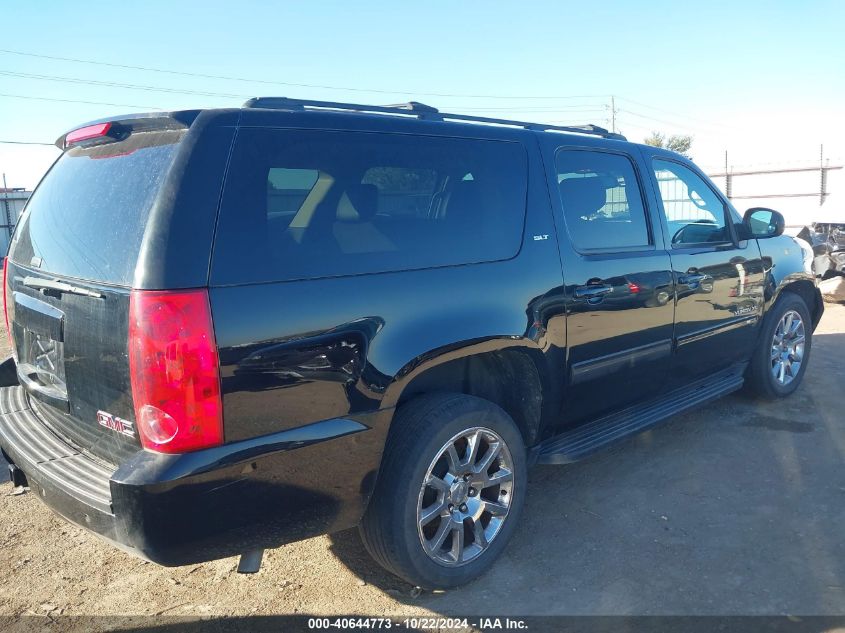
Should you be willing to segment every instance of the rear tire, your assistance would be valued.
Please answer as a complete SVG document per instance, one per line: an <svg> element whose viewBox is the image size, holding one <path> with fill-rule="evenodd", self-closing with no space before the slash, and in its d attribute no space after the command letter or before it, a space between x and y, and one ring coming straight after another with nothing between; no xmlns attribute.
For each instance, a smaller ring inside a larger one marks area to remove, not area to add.
<svg viewBox="0 0 845 633"><path fill-rule="evenodd" d="M374 494L360 526L360 532L367 550L380 565L413 585L428 589L456 587L474 579L489 569L505 547L514 530L524 502L527 482L526 453L522 437L515 423L501 408L486 400L461 394L431 394L416 398L402 407L394 419Z"/></svg>
<svg viewBox="0 0 845 633"><path fill-rule="evenodd" d="M765 321L758 344L748 368L746 386L755 395L771 399L786 397L795 391L801 383L809 361L812 344L812 323L809 310L802 298L792 292L784 292L771 309Z"/></svg>

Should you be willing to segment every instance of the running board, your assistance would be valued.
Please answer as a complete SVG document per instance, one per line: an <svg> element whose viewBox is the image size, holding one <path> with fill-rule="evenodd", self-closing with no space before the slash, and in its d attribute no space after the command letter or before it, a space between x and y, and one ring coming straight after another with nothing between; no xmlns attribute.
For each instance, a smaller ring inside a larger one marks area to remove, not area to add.
<svg viewBox="0 0 845 633"><path fill-rule="evenodd" d="M650 401L635 405L564 432L546 440L534 448L535 463L546 464L564 464L576 462L610 445L652 428L669 417L736 391L742 387L745 364L741 364L672 391Z"/></svg>

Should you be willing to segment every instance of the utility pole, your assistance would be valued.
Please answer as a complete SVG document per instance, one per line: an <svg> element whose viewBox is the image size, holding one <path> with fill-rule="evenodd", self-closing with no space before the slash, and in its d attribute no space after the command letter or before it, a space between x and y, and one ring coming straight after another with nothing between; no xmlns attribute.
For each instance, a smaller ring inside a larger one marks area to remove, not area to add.
<svg viewBox="0 0 845 633"><path fill-rule="evenodd" d="M615 96L611 94L611 122L612 132L616 134L616 117L617 111L615 105Z"/></svg>
<svg viewBox="0 0 845 633"><path fill-rule="evenodd" d="M824 158L823 143L820 146L820 160L819 164L820 170L820 196L819 205L821 206L824 204L826 195L826 179L827 174L824 165Z"/></svg>

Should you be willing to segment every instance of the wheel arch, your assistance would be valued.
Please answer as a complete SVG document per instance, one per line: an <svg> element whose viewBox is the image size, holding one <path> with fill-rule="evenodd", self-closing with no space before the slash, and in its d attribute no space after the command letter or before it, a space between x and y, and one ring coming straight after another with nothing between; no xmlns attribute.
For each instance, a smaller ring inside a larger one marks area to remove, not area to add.
<svg viewBox="0 0 845 633"><path fill-rule="evenodd" d="M817 324L823 311L820 297L816 302L817 289L814 282L796 275L791 281L780 285L775 293L767 294L767 309L760 328L756 346L746 371L746 387L752 394L769 399L781 398L790 395L798 387L805 372L811 344L810 334ZM784 365L792 366L792 352L780 362L781 374L773 379L772 371L775 367L774 362L783 351L778 352L775 346L781 343L781 339L772 340L767 338L772 336L782 315L800 299L809 313L812 329L808 327L804 330L806 338L805 349L802 353L803 358L799 358L800 365L798 376L790 369L791 381L785 382Z"/></svg>
<svg viewBox="0 0 845 633"><path fill-rule="evenodd" d="M820 320L824 310L824 305L821 295L813 279L804 274L794 274L786 277L783 282L776 286L773 290L767 289L766 294L765 311L756 335L756 346L761 345L766 327L772 317L773 311L779 299L787 293L800 297L806 304L811 316L812 331L814 331Z"/></svg>
<svg viewBox="0 0 845 633"><path fill-rule="evenodd" d="M804 270L803 254L801 249L791 237L782 235L774 238L757 240L765 270L764 292L765 318L770 314L772 308L784 292L790 292L802 298L810 311L814 330L820 320L824 310L821 294L816 286L815 277Z"/></svg>
<svg viewBox="0 0 845 633"><path fill-rule="evenodd" d="M549 378L542 351L529 339L506 337L474 342L456 349L436 350L406 365L386 391L383 401L383 407L399 407L419 395L430 393L459 393L485 399L499 406L513 419L522 433L526 446L536 444L539 439L546 408L550 405L543 396L549 393Z"/></svg>
<svg viewBox="0 0 845 633"><path fill-rule="evenodd" d="M806 277L796 277L785 280L778 288L770 303L770 307L774 305L778 299L786 293L794 294L800 297L804 302L810 312L812 323L812 328L814 331L819 322L824 311L824 306L822 297L820 292L813 281Z"/></svg>

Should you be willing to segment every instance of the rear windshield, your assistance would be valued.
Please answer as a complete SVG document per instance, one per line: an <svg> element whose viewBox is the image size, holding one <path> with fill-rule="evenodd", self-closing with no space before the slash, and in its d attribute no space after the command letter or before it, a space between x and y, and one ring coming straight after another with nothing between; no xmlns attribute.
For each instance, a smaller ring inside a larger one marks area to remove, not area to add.
<svg viewBox="0 0 845 633"><path fill-rule="evenodd" d="M10 256L13 261L59 275L121 285L131 285L149 212L170 166L177 146L185 131L136 132L124 141L88 148L72 148L64 153L44 178L29 201L10 248Z"/></svg>
<svg viewBox="0 0 845 633"><path fill-rule="evenodd" d="M521 145L514 142L359 132L270 130L241 129L227 178L216 239L211 282L225 284L288 280L417 269L507 259L517 254L522 241L527 183L527 157Z"/></svg>

